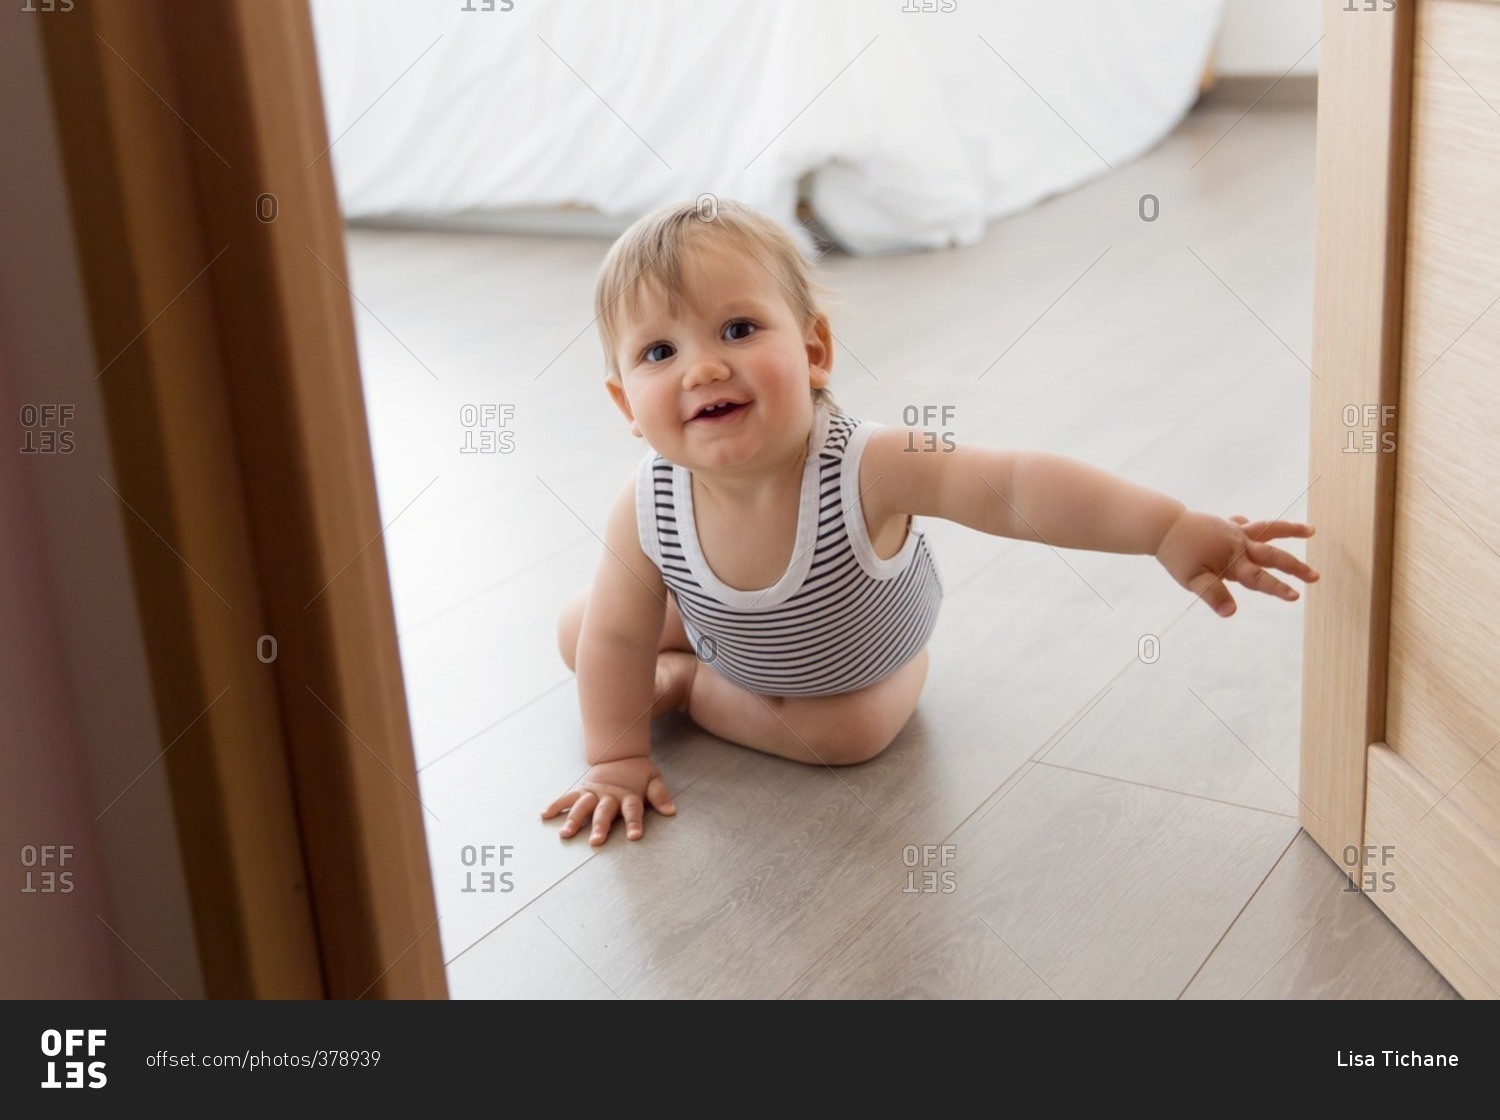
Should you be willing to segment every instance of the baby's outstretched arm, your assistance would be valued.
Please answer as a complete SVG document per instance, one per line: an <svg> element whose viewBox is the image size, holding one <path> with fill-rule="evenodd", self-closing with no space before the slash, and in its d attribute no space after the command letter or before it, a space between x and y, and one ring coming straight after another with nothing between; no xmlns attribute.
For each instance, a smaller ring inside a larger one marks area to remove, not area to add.
<svg viewBox="0 0 1500 1120"><path fill-rule="evenodd" d="M560 835L570 838L592 817L591 845L603 845L617 816L623 817L630 840L643 836L645 803L670 816L676 810L663 778L650 756L650 713L656 701L656 671L658 647L666 611L666 589L659 572L641 550L637 535L634 484L623 489L611 512L605 536L606 548L588 596L577 647L576 670L588 768L573 789L553 801L542 813L543 821L569 811Z"/></svg>
<svg viewBox="0 0 1500 1120"><path fill-rule="evenodd" d="M884 427L871 436L860 466L860 487L868 525L879 526L890 516L908 514L952 520L987 533L1074 549L1153 555L1181 586L1201 597L1218 614L1227 617L1236 609L1225 580L1291 601L1299 594L1267 570L1278 569L1306 582L1318 580L1318 573L1297 557L1266 542L1274 538L1312 536L1314 527L1299 522L1228 519L1189 510L1179 501L1082 462L1051 453L960 445L950 451L930 450L910 451L906 430Z"/></svg>

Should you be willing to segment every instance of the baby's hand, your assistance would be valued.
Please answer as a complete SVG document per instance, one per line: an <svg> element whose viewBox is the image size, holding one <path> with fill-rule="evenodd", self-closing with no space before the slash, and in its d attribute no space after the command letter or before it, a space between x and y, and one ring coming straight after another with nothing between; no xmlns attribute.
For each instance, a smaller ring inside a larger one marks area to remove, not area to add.
<svg viewBox="0 0 1500 1120"><path fill-rule="evenodd" d="M549 820L567 809L569 813L559 835L564 839L573 836L592 812L593 823L589 843L594 846L605 844L617 814L624 817L627 837L634 841L643 835L645 801L663 815L675 815L675 806L660 772L648 756L602 762L591 766L575 788L554 801L541 813L541 819Z"/></svg>
<svg viewBox="0 0 1500 1120"><path fill-rule="evenodd" d="M1266 568L1276 568L1309 583L1318 580L1319 574L1300 559L1266 542L1274 538L1312 536L1315 530L1308 524L1285 521L1249 521L1239 514L1229 520L1186 510L1168 530L1154 555L1180 585L1200 596L1217 614L1227 618L1237 607L1224 582L1231 579L1245 586L1290 601L1299 598L1299 593L1269 573Z"/></svg>

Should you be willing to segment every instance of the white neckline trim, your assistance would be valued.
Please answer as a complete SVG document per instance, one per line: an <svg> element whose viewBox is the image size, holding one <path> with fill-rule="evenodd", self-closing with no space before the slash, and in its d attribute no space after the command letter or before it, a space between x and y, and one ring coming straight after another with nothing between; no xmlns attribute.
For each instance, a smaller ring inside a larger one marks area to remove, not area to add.
<svg viewBox="0 0 1500 1120"><path fill-rule="evenodd" d="M637 534L643 552L659 570L663 563L658 530L657 513L655 506L655 489L654 466L657 456L653 449L645 454L637 469L636 492Z"/></svg>
<svg viewBox="0 0 1500 1120"><path fill-rule="evenodd" d="M742 610L767 610L784 602L802 586L812 562L818 527L818 497L821 479L821 453L825 443L828 421L828 409L820 405L815 411L803 472L795 544L789 566L778 580L767 589L743 590L725 585L712 571L701 549L693 502L690 471L681 465L673 465L674 504L678 512L678 536L691 572L701 587L724 605Z"/></svg>

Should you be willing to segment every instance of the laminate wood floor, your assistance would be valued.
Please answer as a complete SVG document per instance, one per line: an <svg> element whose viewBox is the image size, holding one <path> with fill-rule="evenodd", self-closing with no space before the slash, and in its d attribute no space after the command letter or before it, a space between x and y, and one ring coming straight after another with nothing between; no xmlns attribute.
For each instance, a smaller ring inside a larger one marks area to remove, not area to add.
<svg viewBox="0 0 1500 1120"><path fill-rule="evenodd" d="M674 820L651 816L642 843L561 841L537 811L583 772L576 686L554 647L555 615L596 566L605 509L644 451L607 400L591 303L594 274L608 245L585 239L354 229L348 235L360 353L445 958L454 997L1454 998L1453 990L1297 826L1301 607L1242 592L1234 619L1217 619L1148 558L1062 551L925 523L947 591L925 696L901 738L875 762L834 773L728 746L678 716L658 721L653 739L681 811ZM835 392L849 413L900 425L908 408L949 407L955 440L1044 448L1084 459L1223 515L1302 517L1306 511L1314 138L1311 109L1201 108L1147 157L999 223L972 249L825 262L837 298ZM1142 195L1160 200L1156 221L1141 218Z"/></svg>

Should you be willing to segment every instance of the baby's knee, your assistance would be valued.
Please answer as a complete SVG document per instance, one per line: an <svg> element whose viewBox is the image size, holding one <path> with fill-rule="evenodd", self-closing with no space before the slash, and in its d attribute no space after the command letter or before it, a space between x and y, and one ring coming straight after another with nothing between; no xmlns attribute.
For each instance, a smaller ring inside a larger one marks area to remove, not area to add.
<svg viewBox="0 0 1500 1120"><path fill-rule="evenodd" d="M871 761L885 751L894 740L899 729L891 729L886 721L870 716L858 714L839 720L822 735L817 754L820 761L832 766L845 766L856 765Z"/></svg>
<svg viewBox="0 0 1500 1120"><path fill-rule="evenodd" d="M840 766L858 765L872 760L885 751L894 737L883 740L878 738L846 739L829 747L829 753L823 758L829 765Z"/></svg>
<svg viewBox="0 0 1500 1120"><path fill-rule="evenodd" d="M828 699L815 724L822 745L811 745L821 760L831 765L856 765L870 761L880 755L895 741L913 713L926 675L926 653L924 649L919 656L893 676L863 691Z"/></svg>

